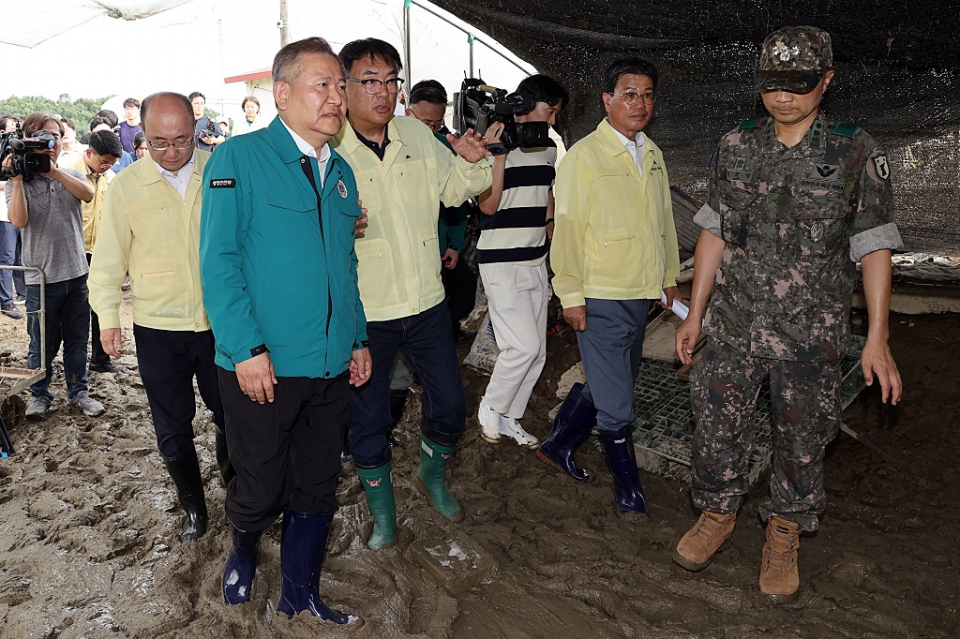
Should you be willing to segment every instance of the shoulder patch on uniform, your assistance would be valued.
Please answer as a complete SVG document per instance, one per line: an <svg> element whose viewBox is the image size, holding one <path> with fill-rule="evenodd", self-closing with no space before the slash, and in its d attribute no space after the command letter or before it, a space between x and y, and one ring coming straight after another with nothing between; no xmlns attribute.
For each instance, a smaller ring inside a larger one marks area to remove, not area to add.
<svg viewBox="0 0 960 639"><path fill-rule="evenodd" d="M209 188L235 188L236 184L236 180L231 178L229 179L211 179L209 183Z"/></svg>
<svg viewBox="0 0 960 639"><path fill-rule="evenodd" d="M741 121L738 125L737 129L740 130L757 128L758 122L758 118L753 119Z"/></svg>
<svg viewBox="0 0 960 639"><path fill-rule="evenodd" d="M886 181L890 176L890 170L886 155L882 153L871 158L877 178L881 181Z"/></svg>
<svg viewBox="0 0 960 639"><path fill-rule="evenodd" d="M857 125L852 123L838 123L831 133L842 137L853 138L856 133L861 128Z"/></svg>

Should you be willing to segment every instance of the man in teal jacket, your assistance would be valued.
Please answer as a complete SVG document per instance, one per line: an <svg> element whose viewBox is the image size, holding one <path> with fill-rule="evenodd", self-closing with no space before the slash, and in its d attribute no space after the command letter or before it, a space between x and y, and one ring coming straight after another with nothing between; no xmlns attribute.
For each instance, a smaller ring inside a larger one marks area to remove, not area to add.
<svg viewBox="0 0 960 639"><path fill-rule="evenodd" d="M282 511L280 612L292 615L304 611L345 624L349 617L326 606L319 598L318 585L330 522L337 507L335 495L340 471L340 457L351 401L350 387L369 380L371 365L366 342L366 321L358 290L354 232L356 219L361 215L354 176L348 164L326 143L341 127L346 116L345 80L341 63L323 38L310 38L283 47L273 64L274 96L280 114L268 128L235 138L221 146L205 172L200 254L205 303L214 333L228 441L237 476L228 486L226 513L235 537L223 576L223 595L227 604L248 602L256 568L260 535Z"/></svg>

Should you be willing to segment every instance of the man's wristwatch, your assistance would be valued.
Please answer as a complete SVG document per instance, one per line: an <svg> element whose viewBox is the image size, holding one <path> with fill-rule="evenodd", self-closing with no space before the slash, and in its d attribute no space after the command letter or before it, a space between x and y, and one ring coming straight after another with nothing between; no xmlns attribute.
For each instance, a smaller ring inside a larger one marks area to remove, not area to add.
<svg viewBox="0 0 960 639"><path fill-rule="evenodd" d="M250 349L251 357L255 357L261 354L270 352L268 348L264 343L260 345Z"/></svg>

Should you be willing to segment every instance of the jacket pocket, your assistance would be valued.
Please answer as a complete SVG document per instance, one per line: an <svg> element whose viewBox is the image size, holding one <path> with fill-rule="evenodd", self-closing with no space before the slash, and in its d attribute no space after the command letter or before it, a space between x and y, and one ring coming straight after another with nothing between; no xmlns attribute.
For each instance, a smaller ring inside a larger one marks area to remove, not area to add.
<svg viewBox="0 0 960 639"><path fill-rule="evenodd" d="M746 183L726 183L722 188L720 203L721 236L724 241L740 247L745 246L747 238L751 211L761 203L761 197L756 187Z"/></svg>
<svg viewBox="0 0 960 639"><path fill-rule="evenodd" d="M399 289L402 284L396 274L391 245L387 240L378 238L365 238L356 242L355 249L358 260L358 279L361 296L364 306L372 309L388 307L394 305L400 304L404 298ZM436 259L439 263L439 254Z"/></svg>
<svg viewBox="0 0 960 639"><path fill-rule="evenodd" d="M795 203L789 214L794 222L795 241L800 250L800 257L813 257L831 254L838 249L846 237L848 205L843 193L829 193L821 195L804 194L794 199Z"/></svg>

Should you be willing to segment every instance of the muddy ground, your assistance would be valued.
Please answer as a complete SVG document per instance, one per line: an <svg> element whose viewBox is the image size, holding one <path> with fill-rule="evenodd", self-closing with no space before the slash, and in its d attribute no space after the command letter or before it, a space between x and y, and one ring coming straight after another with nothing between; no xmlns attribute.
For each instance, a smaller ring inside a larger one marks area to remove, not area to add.
<svg viewBox="0 0 960 639"><path fill-rule="evenodd" d="M368 516L352 465L346 465L321 590L327 602L362 619L352 627L340 628L302 617L291 620L274 613L279 586L279 528L274 525L265 538L251 604L224 607L219 590L222 566L230 541L214 459L210 415L203 410L195 423L212 521L207 536L186 546L177 541L180 518L173 488L156 451L149 412L132 353L120 360L118 375L91 375L91 393L108 407L105 417L93 419L64 410L40 423L15 424L12 432L19 454L0 462L0 635L3 639L53 637L449 637L453 638L656 637L957 637L960 624L960 560L960 445L956 426L960 396L960 316L893 316L892 343L907 388L899 408L881 407L877 390L868 388L845 413L845 422L896 459L895 465L843 434L830 446L826 466L829 507L819 532L801 545L802 590L795 604L774 608L759 595L756 584L763 533L752 501L745 506L732 547L701 574L688 574L671 563L671 548L694 519L686 484L641 473L653 514L646 523L625 523L614 514L612 480L597 449L585 445L579 459L599 477L593 484L578 486L517 445L488 445L479 438L474 411L487 378L466 369L468 429L452 471L452 485L466 512L465 520L455 525L444 520L413 487L418 409L409 404L394 462L401 544L393 549L371 553L362 542ZM541 438L548 432L547 413L555 405L558 376L579 358L570 333L550 337L550 357L524 424ZM24 323L0 317L0 347L22 366L27 344ZM63 402L62 370L52 386Z"/></svg>

